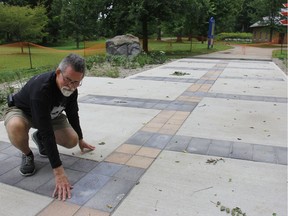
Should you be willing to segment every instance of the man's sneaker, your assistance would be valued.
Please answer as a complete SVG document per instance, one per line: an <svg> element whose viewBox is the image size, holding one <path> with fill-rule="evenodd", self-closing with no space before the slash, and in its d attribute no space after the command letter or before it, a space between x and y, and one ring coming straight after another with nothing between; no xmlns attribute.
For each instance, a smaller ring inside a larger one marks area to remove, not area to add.
<svg viewBox="0 0 288 216"><path fill-rule="evenodd" d="M37 146L39 151L39 155L42 157L47 157L47 155L46 151L42 142L39 138L38 133L38 131L35 131L32 135L32 139Z"/></svg>
<svg viewBox="0 0 288 216"><path fill-rule="evenodd" d="M34 161L34 157L33 152L31 155L27 156L24 154L22 154L22 159L21 166L19 171L21 175L26 176L30 176L34 174L36 170L35 168Z"/></svg>

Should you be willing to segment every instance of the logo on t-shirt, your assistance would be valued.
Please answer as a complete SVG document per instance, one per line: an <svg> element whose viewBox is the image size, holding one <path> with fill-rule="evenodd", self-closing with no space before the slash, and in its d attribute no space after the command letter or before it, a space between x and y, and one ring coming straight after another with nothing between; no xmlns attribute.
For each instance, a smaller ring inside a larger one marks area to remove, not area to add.
<svg viewBox="0 0 288 216"><path fill-rule="evenodd" d="M53 108L50 114L52 120L53 119L57 117L61 114L65 107L61 105L57 106L59 107L53 107Z"/></svg>

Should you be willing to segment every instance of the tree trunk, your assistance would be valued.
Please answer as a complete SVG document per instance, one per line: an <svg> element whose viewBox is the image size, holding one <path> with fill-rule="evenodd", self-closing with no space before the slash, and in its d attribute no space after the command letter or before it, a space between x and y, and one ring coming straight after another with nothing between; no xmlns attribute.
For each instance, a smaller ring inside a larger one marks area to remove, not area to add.
<svg viewBox="0 0 288 216"><path fill-rule="evenodd" d="M148 24L147 19L145 16L142 21L142 29L143 33L142 31L143 37L143 44L142 44L144 52L148 53Z"/></svg>
<svg viewBox="0 0 288 216"><path fill-rule="evenodd" d="M78 50L79 48L79 33L77 31L76 36L76 46Z"/></svg>
<svg viewBox="0 0 288 216"><path fill-rule="evenodd" d="M178 35L176 41L178 43L182 43L183 42L182 37L181 35Z"/></svg>
<svg viewBox="0 0 288 216"><path fill-rule="evenodd" d="M157 32L157 41L161 41L161 27L158 27Z"/></svg>

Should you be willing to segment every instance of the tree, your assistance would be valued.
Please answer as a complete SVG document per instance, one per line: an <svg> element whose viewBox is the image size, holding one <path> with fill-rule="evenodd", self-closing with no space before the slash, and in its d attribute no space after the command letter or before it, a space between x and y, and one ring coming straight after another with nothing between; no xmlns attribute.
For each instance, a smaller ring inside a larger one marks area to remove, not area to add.
<svg viewBox="0 0 288 216"><path fill-rule="evenodd" d="M98 26L99 19L99 15L101 11L100 8L102 9L101 1L79 0L63 0L62 3L63 3L60 17L61 23L61 28L64 34L68 36L72 36L75 39L77 48L79 48L79 43L81 40L85 40L96 36L97 35L99 24Z"/></svg>
<svg viewBox="0 0 288 216"><path fill-rule="evenodd" d="M238 16L242 10L244 0L236 0L238 1L232 0L220 0L222 1L216 0L211 0L211 1L215 7L215 15L214 17L216 22L216 26L217 32L233 32L235 27L236 21Z"/></svg>
<svg viewBox="0 0 288 216"><path fill-rule="evenodd" d="M17 6L13 6L2 4L0 4L0 31L6 35L6 41L13 41L11 40L21 41L25 40L36 41L42 38L46 34L42 31L47 23L47 17L45 14L45 8L42 6L38 6L33 9L27 6L23 7Z"/></svg>
<svg viewBox="0 0 288 216"><path fill-rule="evenodd" d="M157 26L161 25L161 22L170 20L172 15L182 6L181 4L187 0L170 1L172 0L153 0L155 1L147 0L106 0L106 17L104 22L107 24L106 27L109 26L112 34L137 33L142 36L143 42L142 46L144 51L148 53L148 37L151 32L155 33L157 30ZM153 32L152 29L153 26Z"/></svg>
<svg viewBox="0 0 288 216"><path fill-rule="evenodd" d="M142 25L143 43L143 50L148 53L148 24L151 23L155 22L160 20L161 22L166 21L172 20L175 15L178 19L178 23L180 23L180 25L178 25L179 31L177 32L180 32L182 27L181 24L183 22L183 18L181 17L177 17L177 14L181 13L181 9L185 6L186 0L180 0L176 1L166 0L151 1L147 0L139 0L139 5L135 5L131 8L132 14L134 10L137 14L139 14L138 18L140 21Z"/></svg>
<svg viewBox="0 0 288 216"><path fill-rule="evenodd" d="M213 3L209 0L189 0L186 8L187 10L185 14L185 22L184 33L189 36L189 40L191 39L192 35L200 35L203 39L203 36L207 36L208 27L208 23L209 17L214 16L215 14L215 8Z"/></svg>

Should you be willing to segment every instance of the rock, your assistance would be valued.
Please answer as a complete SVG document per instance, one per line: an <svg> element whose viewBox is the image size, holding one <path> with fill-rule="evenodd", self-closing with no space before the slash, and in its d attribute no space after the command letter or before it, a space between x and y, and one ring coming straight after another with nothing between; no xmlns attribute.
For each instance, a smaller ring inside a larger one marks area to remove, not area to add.
<svg viewBox="0 0 288 216"><path fill-rule="evenodd" d="M132 58L136 56L141 52L141 48L139 40L139 38L134 36L130 34L126 34L128 35L120 35L106 41L106 50L107 54L112 55L122 55Z"/></svg>

